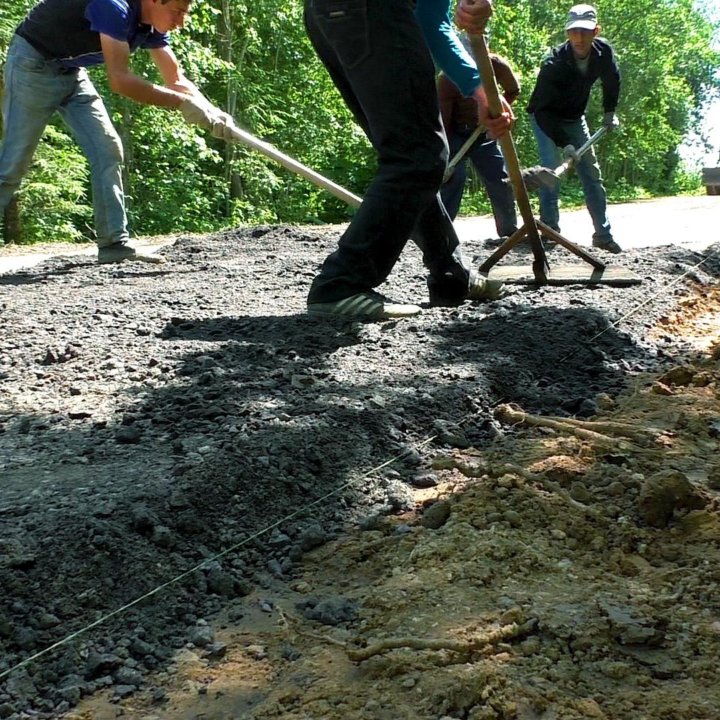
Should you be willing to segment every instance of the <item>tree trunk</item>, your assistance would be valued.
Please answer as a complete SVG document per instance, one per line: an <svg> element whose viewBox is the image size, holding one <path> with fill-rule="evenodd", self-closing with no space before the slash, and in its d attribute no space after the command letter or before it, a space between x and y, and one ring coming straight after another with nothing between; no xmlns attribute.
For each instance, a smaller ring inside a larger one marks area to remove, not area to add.
<svg viewBox="0 0 720 720"><path fill-rule="evenodd" d="M218 53L222 59L232 66L234 56L233 47L235 39L233 21L233 12L231 0L222 0L221 11L218 22ZM233 160L235 156L235 146L231 143L227 143L225 151L225 159L224 176L227 189L225 215L229 218L232 214L232 201L243 195L241 178L233 170ZM231 116L236 117L237 105L237 84L234 78L228 78L226 89L226 110ZM240 74L241 67L247 44L247 40L238 60L235 64L236 74Z"/></svg>
<svg viewBox="0 0 720 720"><path fill-rule="evenodd" d="M126 209L128 213L132 202L131 181L131 172L134 166L134 146L133 148L131 129L133 124L131 106L131 101L122 99L120 103L120 109L122 116L122 122L121 126L118 130L123 148L123 154L124 160L122 170L122 175L123 189L126 205Z"/></svg>
<svg viewBox="0 0 720 720"><path fill-rule="evenodd" d="M19 198L17 194L12 198L3 215L2 222L3 236L5 244L21 244L21 237L22 225Z"/></svg>

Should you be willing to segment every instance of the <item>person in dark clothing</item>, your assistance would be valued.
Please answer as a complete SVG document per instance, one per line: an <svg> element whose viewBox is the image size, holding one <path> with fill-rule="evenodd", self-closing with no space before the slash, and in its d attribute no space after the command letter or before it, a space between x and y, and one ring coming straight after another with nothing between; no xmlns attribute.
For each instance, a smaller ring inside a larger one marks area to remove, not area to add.
<svg viewBox="0 0 720 720"><path fill-rule="evenodd" d="M310 40L345 101L369 139L378 156L378 170L355 216L339 241L337 250L326 258L308 293L307 308L309 314L367 318L378 320L416 315L421 308L413 304L393 303L373 290L386 280L410 237L418 244L429 272L428 285L432 305L456 305L468 300L497 297L501 284L484 278L471 269L463 257L454 227L438 195L449 152L440 119L432 55L466 96L473 96L478 104L480 119L496 137L509 129L513 113L506 103L500 118L490 119L476 64L460 44L450 19L450 0L362 0L348 4L345 0L305 0L305 24ZM481 32L492 8L489 0L459 0L455 19L467 32Z"/></svg>
<svg viewBox="0 0 720 720"><path fill-rule="evenodd" d="M162 258L140 253L129 241L121 170L123 159L122 144L103 102L87 74L86 67L102 63L106 66L110 89L137 102L179 109L187 122L209 128L215 136L227 138L232 119L208 101L184 75L169 45L169 33L183 26L191 6L191 0L41 0L19 25L11 41L4 70L5 88L3 99L4 138L0 151L0 216L4 212L28 170L39 141L53 113L59 112L87 157L90 167L99 263L112 263L130 260L161 262ZM129 55L137 48L148 49L164 82L163 87L144 80L129 69Z"/></svg>
<svg viewBox="0 0 720 720"><path fill-rule="evenodd" d="M441 189L441 196L446 209L453 221L458 214L467 177L466 160L470 160L476 169L485 187L492 208L499 242L517 230L517 216L513 191L505 167L504 160L497 141L489 138L484 131L477 138ZM456 155L478 126L477 104L471 99L464 96L443 72L438 75L437 86L441 114L449 145L451 159ZM491 53L490 58L497 81L503 92L504 97L511 106L520 94L519 82L509 62L495 53ZM498 241L487 241L496 245Z"/></svg>
<svg viewBox="0 0 720 720"><path fill-rule="evenodd" d="M562 161L559 148L565 148L564 155L577 160L575 167L583 188L587 207L594 225L593 246L614 253L623 251L613 238L607 214L607 201L597 157L592 147L578 160L574 150L586 142L590 136L585 114L591 88L599 78L602 86L604 115L603 123L610 131L619 126L616 110L620 91L620 74L612 47L607 41L599 37L600 28L595 7L582 4L571 7L565 28L568 40L543 61L527 110L531 115L531 125L537 141L541 164L547 167L556 167ZM540 220L559 232L558 191L546 187L539 190L540 208Z"/></svg>

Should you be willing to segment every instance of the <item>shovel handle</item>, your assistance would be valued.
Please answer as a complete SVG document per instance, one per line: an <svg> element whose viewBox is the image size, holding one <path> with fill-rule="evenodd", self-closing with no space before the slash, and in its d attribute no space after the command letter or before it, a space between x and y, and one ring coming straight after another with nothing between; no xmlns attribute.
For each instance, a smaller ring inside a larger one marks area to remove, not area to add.
<svg viewBox="0 0 720 720"><path fill-rule="evenodd" d="M527 191L524 182L514 141L510 129L497 140L501 147L514 192L518 207L528 232L528 236L532 247L538 254L542 253L542 249ZM494 72L484 36L480 34L470 34L470 39L474 56L485 92L487 99L490 117L498 117L504 112Z"/></svg>
<svg viewBox="0 0 720 720"><path fill-rule="evenodd" d="M576 151L578 158L581 158L607 131L607 126L602 126ZM574 163L573 159L571 157L553 171L558 178L562 177L567 171L573 167Z"/></svg>
<svg viewBox="0 0 720 720"><path fill-rule="evenodd" d="M230 128L232 140L240 142L256 150L279 163L292 172L305 178L317 186L326 190L352 207L359 207L362 202L362 198L350 192L341 186L326 178L313 170L281 152L268 143L263 141L233 124Z"/></svg>
<svg viewBox="0 0 720 720"><path fill-rule="evenodd" d="M448 163L443 179L443 183L447 182L452 175L456 167L463 159L470 148L485 130L484 126L478 125L473 132L464 143L453 158Z"/></svg>

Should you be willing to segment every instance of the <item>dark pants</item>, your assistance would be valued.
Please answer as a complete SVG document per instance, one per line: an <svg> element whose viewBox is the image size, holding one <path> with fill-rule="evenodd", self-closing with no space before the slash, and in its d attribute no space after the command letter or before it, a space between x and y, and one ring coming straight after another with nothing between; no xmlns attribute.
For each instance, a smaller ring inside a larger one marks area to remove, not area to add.
<svg viewBox="0 0 720 720"><path fill-rule="evenodd" d="M367 135L378 156L378 170L346 232L340 238L337 250L327 257L311 287L307 302L331 302L374 288L386 280L408 239L412 238L423 252L423 260L430 273L429 286L448 299L465 297L470 273L462 257L457 236L438 194L449 153L440 120L434 78L434 66L413 12L412 0L305 0L305 23L310 40L354 116Z"/></svg>
<svg viewBox="0 0 720 720"><path fill-rule="evenodd" d="M441 191L442 200L451 218L456 217L460 207L467 176L466 159L471 161L480 176L491 204L499 238L512 235L517 229L517 218L514 195L504 164L504 160L497 141L488 139L483 133L469 150ZM451 131L448 137L451 157L457 153L473 132L472 127L465 130Z"/></svg>

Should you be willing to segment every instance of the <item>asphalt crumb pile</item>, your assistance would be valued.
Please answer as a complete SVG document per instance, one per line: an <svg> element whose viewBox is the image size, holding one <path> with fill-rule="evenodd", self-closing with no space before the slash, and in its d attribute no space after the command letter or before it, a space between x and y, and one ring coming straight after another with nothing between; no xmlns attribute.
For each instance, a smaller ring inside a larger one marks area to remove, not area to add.
<svg viewBox="0 0 720 720"><path fill-rule="evenodd" d="M312 319L304 314L306 292L319 264L336 243L337 230L268 226L183 238L162 250L166 264L98 266L91 257L53 258L29 270L0 276L0 676L0 718L126 717L519 719L584 718L718 718L715 669L720 640L717 565L708 548L717 540L718 358L712 344L699 353L697 335L711 336L720 262L715 245L702 254L674 246L630 251L608 260L625 265L643 280L635 286L517 286L500 302L429 308L420 253L408 247L383 293L424 307L417 318L380 323ZM621 425L652 428L650 440ZM659 710L655 715L643 705L654 692ZM486 257L487 249L469 244L467 254ZM687 331L690 316L711 324ZM617 425L596 426L611 412ZM230 679L252 677L241 690Z"/></svg>

